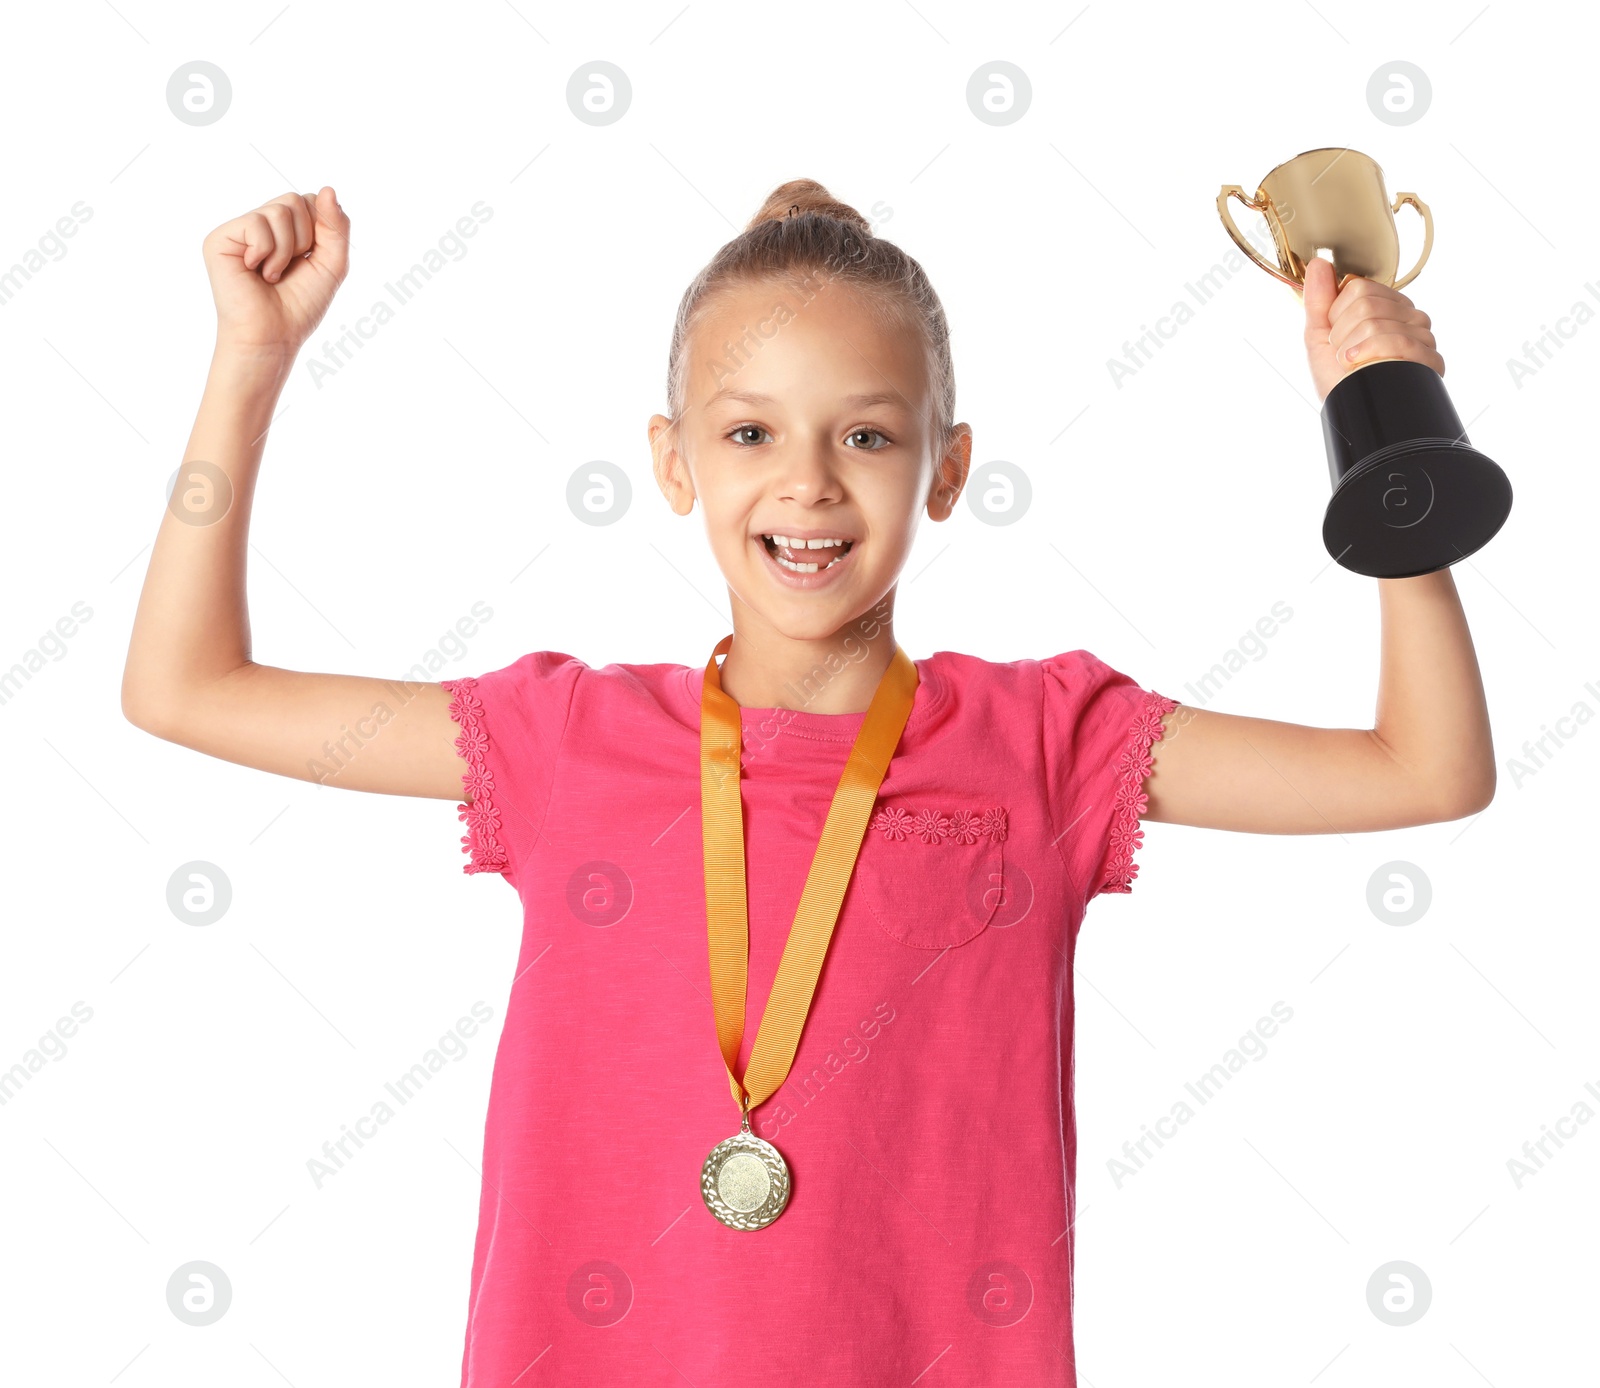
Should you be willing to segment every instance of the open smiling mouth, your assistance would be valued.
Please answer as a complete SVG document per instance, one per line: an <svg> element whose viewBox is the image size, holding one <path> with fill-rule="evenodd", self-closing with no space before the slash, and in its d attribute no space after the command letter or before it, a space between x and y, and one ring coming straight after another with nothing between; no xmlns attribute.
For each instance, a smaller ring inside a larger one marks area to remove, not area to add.
<svg viewBox="0 0 1600 1388"><path fill-rule="evenodd" d="M812 574L828 570L838 565L853 548L854 541L837 537L808 539L772 534L761 535L763 546L781 568L797 574Z"/></svg>

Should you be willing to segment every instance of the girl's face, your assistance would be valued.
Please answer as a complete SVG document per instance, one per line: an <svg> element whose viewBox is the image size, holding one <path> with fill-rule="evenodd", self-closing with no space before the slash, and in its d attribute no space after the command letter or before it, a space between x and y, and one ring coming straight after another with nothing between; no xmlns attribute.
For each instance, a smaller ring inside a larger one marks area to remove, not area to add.
<svg viewBox="0 0 1600 1388"><path fill-rule="evenodd" d="M687 514L698 498L715 556L732 594L736 623L754 619L791 640L823 640L880 603L898 580L922 513L939 522L948 517L966 478L972 431L960 423L947 451L936 453L934 409L923 341L914 328L883 327L842 284L813 281L807 291L769 281L723 292L701 320L686 349L685 408L675 436L665 415L653 415L649 430L658 482L677 514Z"/></svg>

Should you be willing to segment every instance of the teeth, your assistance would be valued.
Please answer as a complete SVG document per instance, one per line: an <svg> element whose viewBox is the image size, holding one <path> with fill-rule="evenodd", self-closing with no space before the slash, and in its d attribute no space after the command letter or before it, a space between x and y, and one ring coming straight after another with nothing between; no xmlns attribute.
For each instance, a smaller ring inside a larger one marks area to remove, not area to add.
<svg viewBox="0 0 1600 1388"><path fill-rule="evenodd" d="M764 535L763 539L771 541L776 549L786 549L792 552L802 550L839 549L840 553L826 562L818 563L808 563L793 561L778 552L773 557L779 565L792 572L803 574L812 574L831 567L840 562L844 556L843 550L850 542L841 538L827 538L807 540L775 534Z"/></svg>
<svg viewBox="0 0 1600 1388"><path fill-rule="evenodd" d="M841 547L847 542L838 538L828 538L805 540L773 534L767 537L779 546L796 550L803 549L818 549L830 547Z"/></svg>
<svg viewBox="0 0 1600 1388"><path fill-rule="evenodd" d="M843 556L830 560L825 564L811 563L801 563L788 560L778 554L775 561L781 566L791 571L799 573L814 573L832 566L840 562Z"/></svg>

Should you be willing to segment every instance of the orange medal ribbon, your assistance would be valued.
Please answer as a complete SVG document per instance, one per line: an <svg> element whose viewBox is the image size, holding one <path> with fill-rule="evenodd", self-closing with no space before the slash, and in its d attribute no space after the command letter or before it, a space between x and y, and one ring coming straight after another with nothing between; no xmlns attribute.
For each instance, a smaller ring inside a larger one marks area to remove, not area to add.
<svg viewBox="0 0 1600 1388"><path fill-rule="evenodd" d="M774 1147L749 1132L749 1111L778 1090L790 1071L827 949L879 789L911 711L919 677L913 662L898 645L877 687L838 781L742 1081L733 1072L743 1040L748 970L748 921L740 774L741 730L739 706L721 688L717 657L731 649L731 635L718 643L706 667L701 700L701 795L710 978L716 1030L734 1098L742 1113L742 1131L715 1148L702 1171L702 1193L712 1213L735 1229L759 1228L777 1217L788 1199L788 1170Z"/></svg>

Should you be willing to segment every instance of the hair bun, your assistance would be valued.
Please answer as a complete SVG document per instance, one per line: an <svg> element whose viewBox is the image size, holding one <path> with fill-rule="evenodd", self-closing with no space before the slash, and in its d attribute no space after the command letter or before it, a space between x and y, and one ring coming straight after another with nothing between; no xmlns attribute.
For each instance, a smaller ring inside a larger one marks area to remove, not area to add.
<svg viewBox="0 0 1600 1388"><path fill-rule="evenodd" d="M821 183L810 179L796 179L783 183L772 192L744 230L748 231L766 221L781 221L788 217L808 213L829 217L852 224L867 235L872 235L872 224L854 208L835 199Z"/></svg>

